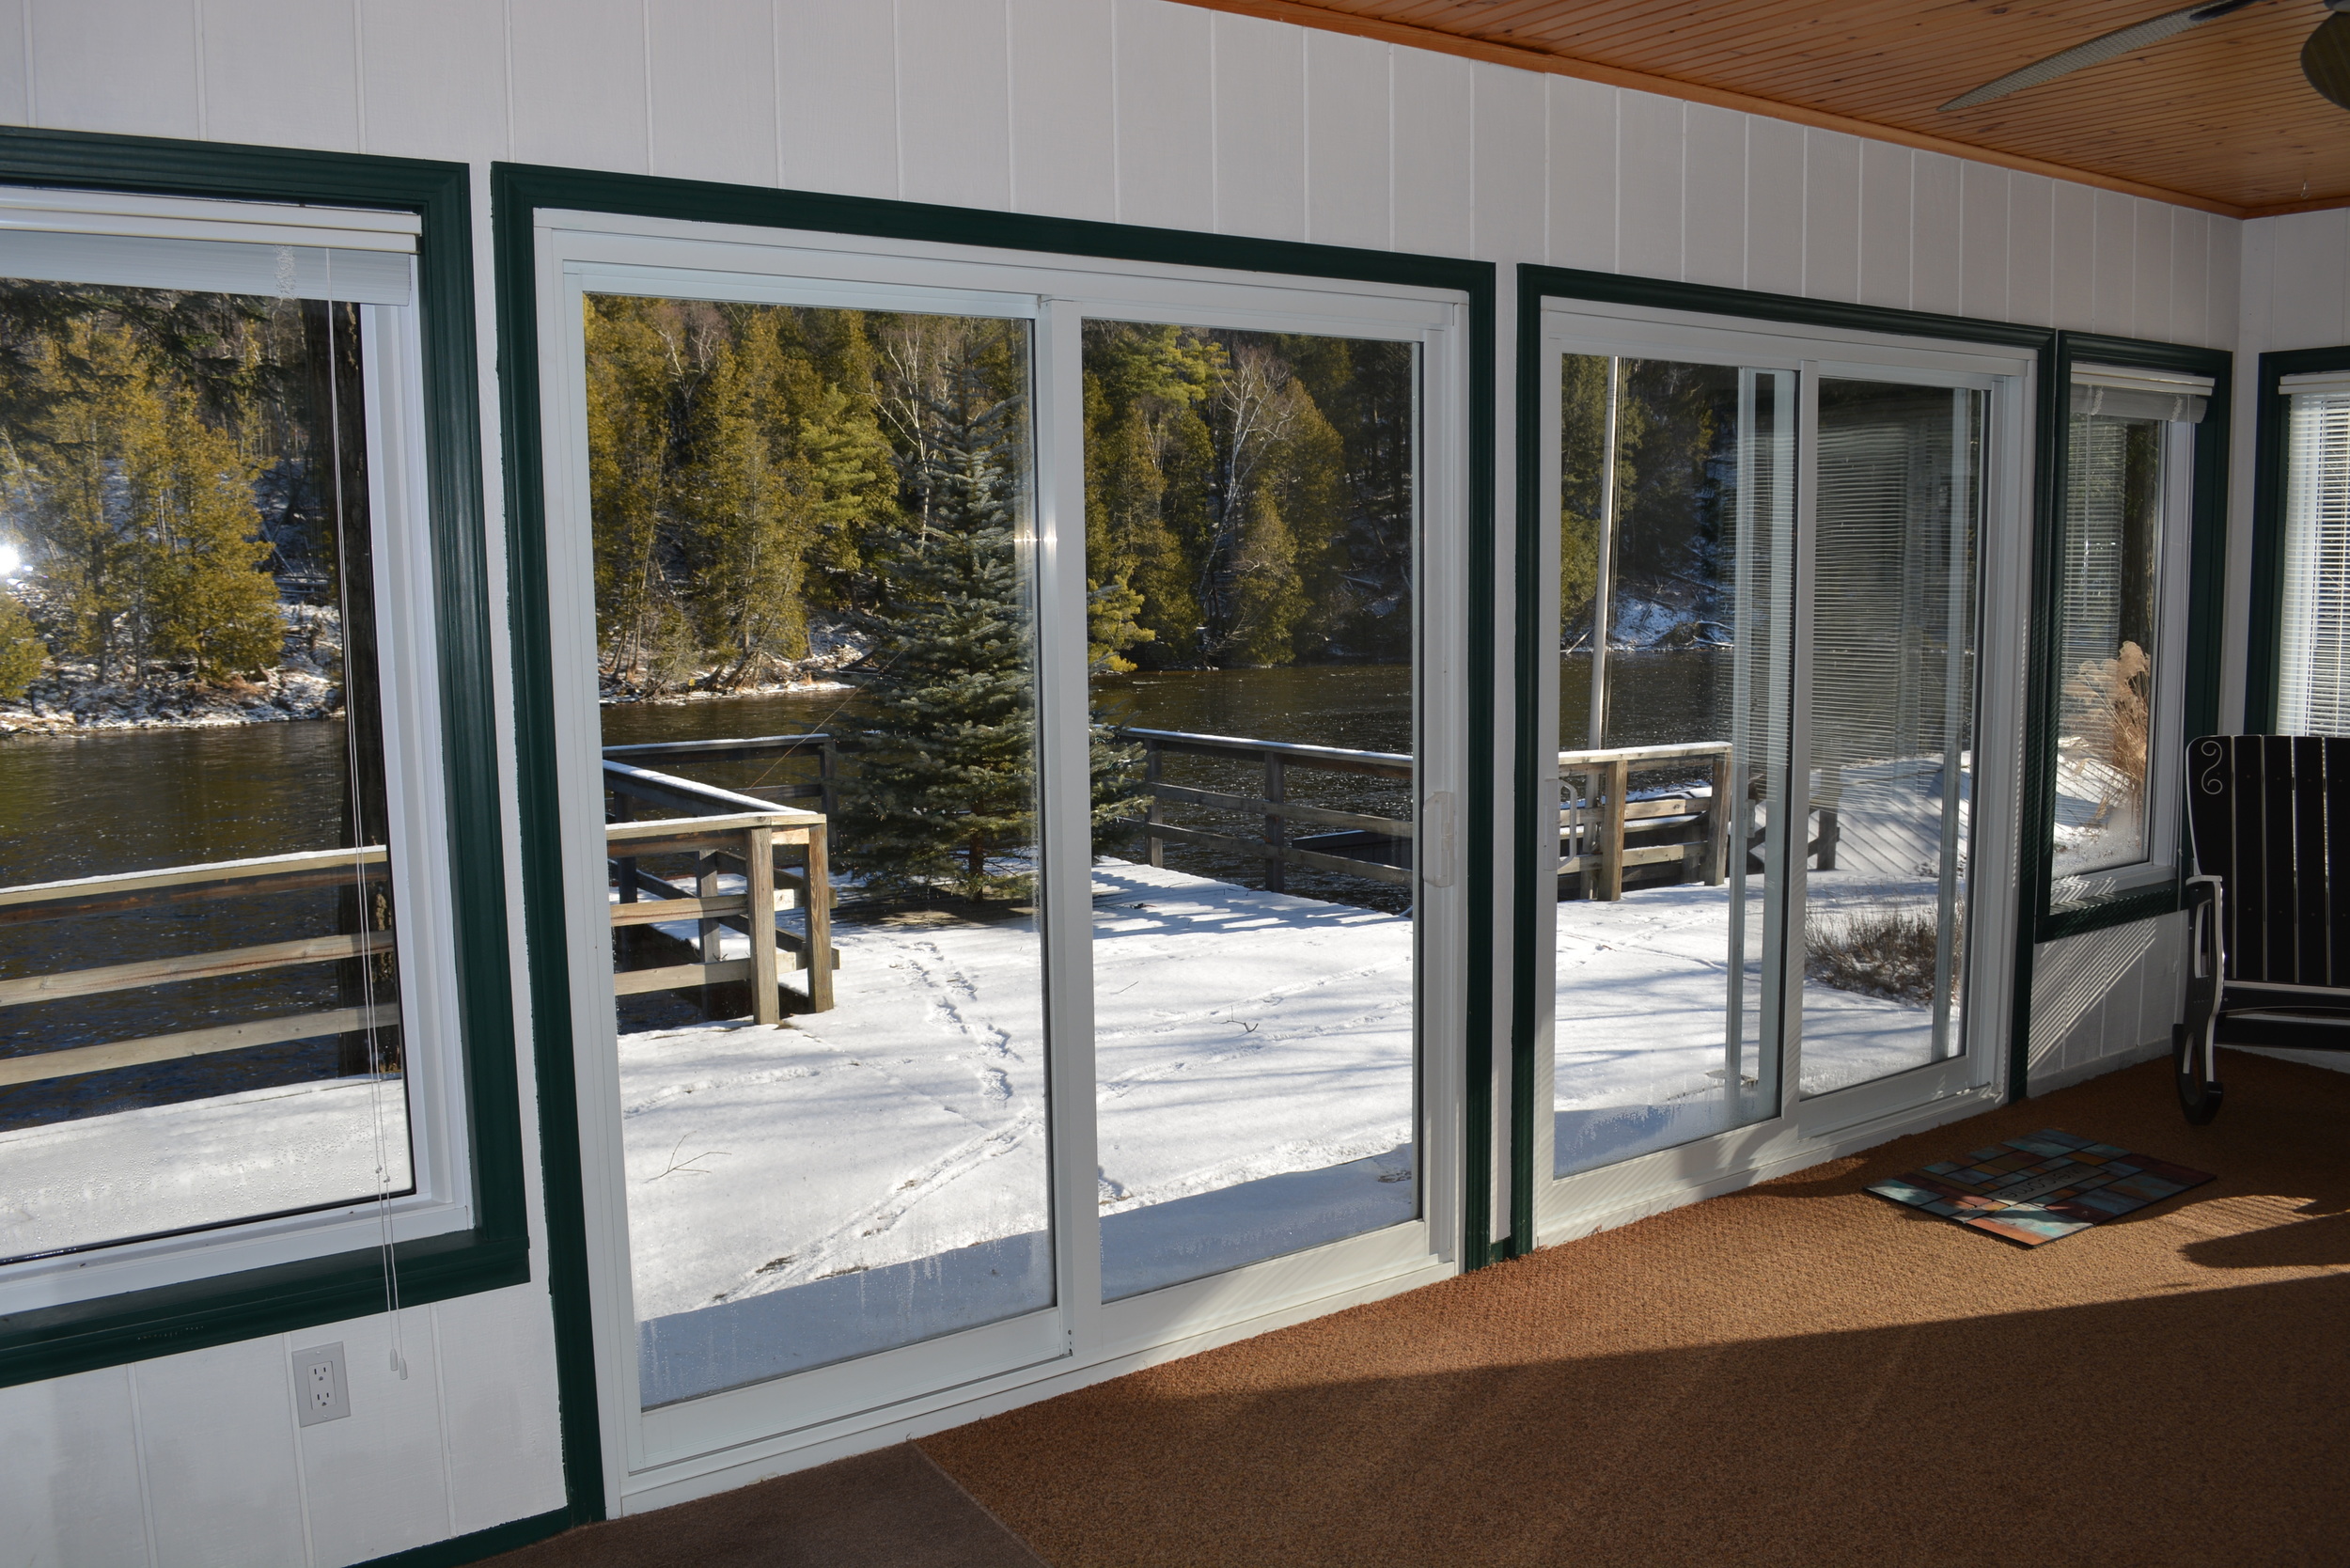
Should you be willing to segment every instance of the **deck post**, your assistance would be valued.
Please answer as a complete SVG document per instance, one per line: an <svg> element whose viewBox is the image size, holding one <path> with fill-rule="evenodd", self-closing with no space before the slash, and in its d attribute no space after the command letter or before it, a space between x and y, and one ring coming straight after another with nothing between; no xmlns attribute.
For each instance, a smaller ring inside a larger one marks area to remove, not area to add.
<svg viewBox="0 0 2350 1568"><path fill-rule="evenodd" d="M631 856L618 860L618 900L622 902L636 902L640 895L636 858ZM615 791L612 795L613 805L610 820L616 822L628 822L633 817L633 808L629 796Z"/></svg>
<svg viewBox="0 0 2350 1568"><path fill-rule="evenodd" d="M713 900L720 895L717 854L705 849L695 853L697 897ZM723 962L723 924L719 919L704 917L698 921L700 962L707 966ZM701 990L701 1004L705 1016L715 1017L715 1000L711 984L706 978Z"/></svg>
<svg viewBox="0 0 2350 1568"><path fill-rule="evenodd" d="M781 1021L778 987L773 831L763 824L744 829L744 849L753 1021L772 1026Z"/></svg>
<svg viewBox="0 0 2350 1568"><path fill-rule="evenodd" d="M838 814L838 752L833 738L827 734L822 737L819 747L820 802L823 812L828 820Z"/></svg>
<svg viewBox="0 0 2350 1568"><path fill-rule="evenodd" d="M1268 891L1284 892L1286 867L1282 856L1286 847L1286 818L1277 814L1267 814L1263 819L1263 837L1267 848L1266 866L1266 886ZM1278 754L1268 754L1264 759L1264 799L1277 805L1285 799L1285 762Z"/></svg>
<svg viewBox="0 0 2350 1568"><path fill-rule="evenodd" d="M829 1011L834 1005L834 951L831 939L828 851L828 821L809 824L806 845L806 945L802 953L807 964L809 1007L812 1011Z"/></svg>
<svg viewBox="0 0 2350 1568"><path fill-rule="evenodd" d="M1711 758L1708 770L1709 805L1704 819L1703 849L1700 858L1700 871L1705 886L1719 886L1725 880L1728 837L1733 813L1731 807L1731 758L1727 747Z"/></svg>
<svg viewBox="0 0 2350 1568"><path fill-rule="evenodd" d="M1587 868L1597 858L1597 876L1587 869L1586 877L1591 899L1612 902L1622 900L1624 870L1625 810L1630 764L1624 758L1614 758L1597 764L1590 777L1595 793L1604 791L1595 851L1587 851Z"/></svg>
<svg viewBox="0 0 2350 1568"><path fill-rule="evenodd" d="M1145 834L1148 864L1154 869L1165 868L1164 839L1154 831L1162 821L1162 808L1158 789L1162 776L1163 752L1157 740L1145 740L1144 781L1149 799L1145 823Z"/></svg>

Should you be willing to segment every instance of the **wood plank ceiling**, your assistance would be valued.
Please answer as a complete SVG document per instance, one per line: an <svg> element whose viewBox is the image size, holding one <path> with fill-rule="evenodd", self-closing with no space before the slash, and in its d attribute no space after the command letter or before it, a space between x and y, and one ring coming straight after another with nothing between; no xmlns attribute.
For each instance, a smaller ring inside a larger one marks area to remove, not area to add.
<svg viewBox="0 0 2350 1568"><path fill-rule="evenodd" d="M2318 0L2267 0L2130 55L1969 110L1942 114L1936 106L2003 73L2107 32L2175 9L2186 0L1202 0L1198 3L1522 64L1726 102L1817 123L1880 129L1901 142L1985 152L1998 162L2076 172L2097 183L2174 196L2233 216L2350 204L2350 114L2316 94L2298 68L2301 45L2327 13Z"/></svg>

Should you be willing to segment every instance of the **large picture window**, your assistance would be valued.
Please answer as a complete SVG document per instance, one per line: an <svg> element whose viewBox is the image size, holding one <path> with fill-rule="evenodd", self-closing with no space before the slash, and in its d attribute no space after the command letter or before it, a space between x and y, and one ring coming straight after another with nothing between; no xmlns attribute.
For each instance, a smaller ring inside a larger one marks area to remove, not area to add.
<svg viewBox="0 0 2350 1568"><path fill-rule="evenodd" d="M467 1160L445 947L446 895L430 870L438 842L430 591L423 585L415 217L69 196L13 200L0 243L0 1288L39 1302L205 1272L196 1251L210 1233L240 1227L258 1262L433 1233L468 1223Z"/></svg>

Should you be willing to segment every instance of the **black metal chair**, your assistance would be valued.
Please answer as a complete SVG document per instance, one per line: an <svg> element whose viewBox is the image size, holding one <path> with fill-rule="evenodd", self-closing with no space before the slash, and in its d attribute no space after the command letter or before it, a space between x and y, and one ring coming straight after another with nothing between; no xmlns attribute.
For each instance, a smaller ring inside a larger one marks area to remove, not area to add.
<svg viewBox="0 0 2350 1568"><path fill-rule="evenodd" d="M2208 1123L2222 1103L2215 1050L2222 1044L2350 1051L2350 738L2239 735L2200 737L2188 745L2188 819L2193 871L2186 886L2191 952L2185 1023L2174 1030L2174 1063L2180 1101L2190 1123Z"/></svg>

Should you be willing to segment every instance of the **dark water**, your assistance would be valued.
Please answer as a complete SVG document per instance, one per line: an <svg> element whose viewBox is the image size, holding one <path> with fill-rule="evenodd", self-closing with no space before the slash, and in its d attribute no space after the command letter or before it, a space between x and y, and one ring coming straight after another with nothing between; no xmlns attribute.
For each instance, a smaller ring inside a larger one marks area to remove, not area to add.
<svg viewBox="0 0 2350 1568"><path fill-rule="evenodd" d="M142 730L0 741L0 886L337 846L344 839L345 729L335 720L198 729ZM1411 751L1413 727L1412 671L1402 665L1336 665L1280 669L1139 673L1099 682L1096 698L1112 723L1391 753ZM227 901L0 928L0 980L275 940L336 930L333 893ZM333 965L307 965L260 975L0 1010L0 1057L340 1005ZM0 1090L0 1127L303 1080L335 1073L334 1041L293 1043ZM1726 733L1731 669L1724 650L1613 655L1607 744L1621 745L1715 739ZM801 732L856 725L856 693L837 690L716 700L608 706L603 713L607 745ZM1410 813L1407 783L1291 768L1291 799L1399 819ZM741 763L667 762L665 769L740 790L814 779L811 758ZM1400 910L1409 902L1404 887L1292 868L1287 885L1301 895ZM1261 792L1260 766L1168 758L1168 781L1245 795ZM1261 863L1184 846L1169 846L1168 865L1201 874L1261 886ZM1590 661L1578 655L1562 664L1562 745L1583 745ZM1247 837L1257 823L1224 813L1171 807L1167 820Z"/></svg>
<svg viewBox="0 0 2350 1568"><path fill-rule="evenodd" d="M340 721L13 738L0 744L0 886L338 847L345 839L346 732ZM337 929L337 894L325 891L229 899L0 927L0 980L330 933ZM0 1057L11 1057L343 1005L337 964L304 964L266 972L0 1009ZM338 1043L330 1037L0 1089L0 1129L336 1075Z"/></svg>

